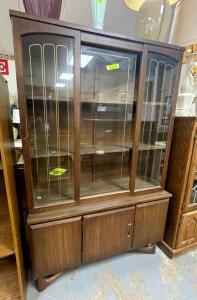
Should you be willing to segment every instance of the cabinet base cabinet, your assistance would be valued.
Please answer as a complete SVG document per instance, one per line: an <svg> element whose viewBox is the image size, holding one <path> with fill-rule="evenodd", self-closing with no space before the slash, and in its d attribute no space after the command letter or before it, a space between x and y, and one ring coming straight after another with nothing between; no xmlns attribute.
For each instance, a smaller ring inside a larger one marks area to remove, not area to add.
<svg viewBox="0 0 197 300"><path fill-rule="evenodd" d="M77 266L81 264L81 216L76 218L66 219L64 220L40 224L38 225L34 225L30 226L31 236L32 267L34 279L36 279L58 273L63 270Z"/></svg>
<svg viewBox="0 0 197 300"><path fill-rule="evenodd" d="M135 222L133 242L133 249L137 249L149 245L147 244L152 244L157 243L162 240L164 233L165 226L168 207L169 203L169 199L165 199L165 200L142 204L136 206Z"/></svg>
<svg viewBox="0 0 197 300"><path fill-rule="evenodd" d="M172 258L182 254L188 251L197 247L197 211L190 211L192 212L185 213L180 216L180 221L178 233L177 238L177 242L174 247L172 247L167 243L166 243L164 239L159 245L159 246L165 253L169 258Z"/></svg>
<svg viewBox="0 0 197 300"><path fill-rule="evenodd" d="M123 252L131 250L133 232L135 207L129 208L114 210L102 213L86 215L83 219L83 250L82 257L84 263L88 262L93 261L113 255Z"/></svg>
<svg viewBox="0 0 197 300"><path fill-rule="evenodd" d="M175 248L180 248L185 247L189 245L193 244L197 242L197 211L193 211L193 212L186 213L181 216L181 221L179 233L177 243L177 247Z"/></svg>
<svg viewBox="0 0 197 300"><path fill-rule="evenodd" d="M140 249L147 246L146 253L154 253L155 244L162 240L163 236L168 206L169 199L165 199L144 204L89 214L83 216L65 219L58 221L54 221L30 226L30 230L32 261L33 273L34 279L37 279L39 290L42 290L57 278L59 273L65 270L78 266L82 263L86 263L136 249Z"/></svg>
<svg viewBox="0 0 197 300"><path fill-rule="evenodd" d="M160 244L161 249L165 252L167 256L171 258L179 255L193 248L197 247L197 205L196 188L197 178L196 174L197 168L197 117L182 117L175 117L173 135L166 181L166 190L172 194L172 199L169 207L165 232L163 240Z"/></svg>

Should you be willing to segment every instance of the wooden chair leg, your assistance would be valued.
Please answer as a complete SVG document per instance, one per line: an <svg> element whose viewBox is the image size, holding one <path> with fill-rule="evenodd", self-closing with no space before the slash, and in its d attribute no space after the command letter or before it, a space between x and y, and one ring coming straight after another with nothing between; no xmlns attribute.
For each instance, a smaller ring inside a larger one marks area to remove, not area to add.
<svg viewBox="0 0 197 300"><path fill-rule="evenodd" d="M43 291L45 289L51 284L58 278L62 275L62 271L61 273L59 273L46 277L40 278L36 280L36 285L39 292Z"/></svg>

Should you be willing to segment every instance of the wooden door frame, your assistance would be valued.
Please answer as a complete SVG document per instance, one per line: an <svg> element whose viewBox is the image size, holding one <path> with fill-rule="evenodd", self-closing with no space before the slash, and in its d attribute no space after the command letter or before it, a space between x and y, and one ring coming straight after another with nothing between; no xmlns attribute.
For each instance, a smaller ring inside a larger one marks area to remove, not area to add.
<svg viewBox="0 0 197 300"><path fill-rule="evenodd" d="M191 161L189 170L189 174L186 187L184 199L184 204L183 211L186 212L194 210L197 210L197 204L195 205L191 205L190 202L192 191L193 183L196 170L197 164L197 136L195 136L193 140L193 145Z"/></svg>
<svg viewBox="0 0 197 300"><path fill-rule="evenodd" d="M183 236L185 232L186 226L187 228L188 222L186 221L192 222L190 221L194 219L197 220L197 212L193 211L191 211L187 213L181 215L180 220L180 227L177 236L175 247L177 249L184 248L188 246L196 243L197 241L197 231L196 231L194 236L193 237L193 241L186 242L183 240ZM183 245L181 244L185 242L185 244Z"/></svg>
<svg viewBox="0 0 197 300"><path fill-rule="evenodd" d="M92 47L98 47L104 49L116 51L128 52L136 54L139 58L140 55L140 68L139 77L134 79L141 82L138 85L138 90L136 102L138 112L140 110L140 106L139 102L140 102L141 89L139 88L142 83L143 74L144 70L143 69L146 64L142 63L144 59L146 59L143 55L144 52L144 45L135 43L130 41L125 41L115 38L108 37L104 36L100 36L96 34L87 33L81 32L81 45L86 45ZM133 147L132 152L132 157L130 167L130 182L128 190L115 192L105 193L100 194L96 195L81 197L80 200L81 203L91 203L100 200L107 200L115 198L113 197L118 197L127 196L131 195L132 180L131 179L133 175L133 170L132 165L135 161L133 153L136 146L136 139L135 142L132 138ZM135 132L137 131L138 125L138 119L135 115L132 121L134 130L134 137L136 136Z"/></svg>
<svg viewBox="0 0 197 300"><path fill-rule="evenodd" d="M34 207L33 192L33 184L31 162L29 148L28 127L27 129L28 119L24 80L24 71L22 42L21 40L23 36L37 34L56 35L73 38L74 72L74 100L73 104L74 108L74 143L75 147L74 158L74 168L75 172L74 176L75 188L75 195L73 200L66 204L64 202L64 206L72 206L79 202L79 186L80 188L79 179L80 168L79 159L79 139L80 125L77 121L79 117L80 87L80 62L79 64L80 56L80 32L76 30L64 28L59 26L20 18L14 16L12 19L14 47L16 59L17 81L19 104L21 112L20 116L21 118L21 131L23 147L25 177L27 184L27 195L28 207L30 212L48 210L60 205L54 204L50 206L38 207Z"/></svg>
<svg viewBox="0 0 197 300"><path fill-rule="evenodd" d="M22 300L26 299L26 272L24 262L22 245L22 241L20 229L21 225L20 218L18 202L16 187L15 176L15 171L14 167L15 163L14 150L14 141L12 127L12 123L10 107L8 85L6 81L3 76L0 76L1 103L0 122L0 154L2 162L2 170L1 170L4 181L6 195L8 208L9 213L7 212L9 216L12 233L10 237L13 241L14 250L13 252L15 257L18 281L19 288L21 299Z"/></svg>
<svg viewBox="0 0 197 300"><path fill-rule="evenodd" d="M137 134L136 139L136 147L137 149L135 155L135 162L132 163L135 167L133 171L133 179L132 194L142 194L156 192L163 190L165 186L165 182L166 178L168 162L169 158L171 143L172 136L174 123L176 104L176 99L178 94L179 82L182 64L182 60L183 52L178 50L163 48L163 47L144 45L144 54L146 58L146 63L148 63L148 57L149 53L160 54L171 58L175 60L177 64L177 69L175 83L172 100L171 117L170 115L168 134L167 139L167 143L165 155L163 171L162 173L160 186L155 186L155 188L144 189L140 190L135 190L135 181L137 170L138 153L140 137L141 122L142 110L142 105L145 89L145 79L146 77L147 65L144 69L145 74L143 74L143 90L141 93L139 102L141 106L138 111L139 117Z"/></svg>

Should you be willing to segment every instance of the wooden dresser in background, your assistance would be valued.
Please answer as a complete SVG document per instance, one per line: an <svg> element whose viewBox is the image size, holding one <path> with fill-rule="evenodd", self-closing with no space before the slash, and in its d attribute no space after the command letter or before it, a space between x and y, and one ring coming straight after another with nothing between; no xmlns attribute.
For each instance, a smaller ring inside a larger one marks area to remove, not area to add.
<svg viewBox="0 0 197 300"><path fill-rule="evenodd" d="M4 299L9 300L14 299L21 300L25 299L25 274L23 260L20 232L20 222L16 192L14 169L13 143L13 139L11 123L11 117L9 103L8 89L6 80L0 75L0 299Z"/></svg>
<svg viewBox="0 0 197 300"><path fill-rule="evenodd" d="M166 183L166 190L173 194L173 200L170 202L164 238L160 245L166 254L171 258L192 248L197 246L197 117L176 117L174 127L171 150Z"/></svg>

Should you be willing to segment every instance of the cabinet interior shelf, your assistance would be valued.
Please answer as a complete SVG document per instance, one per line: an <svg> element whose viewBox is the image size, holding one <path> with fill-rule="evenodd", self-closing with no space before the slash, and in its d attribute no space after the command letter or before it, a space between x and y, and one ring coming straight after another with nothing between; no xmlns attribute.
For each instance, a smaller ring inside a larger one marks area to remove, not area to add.
<svg viewBox="0 0 197 300"><path fill-rule="evenodd" d="M10 222L7 216L0 216L0 259L5 258L14 254L14 249L13 245L11 227Z"/></svg>
<svg viewBox="0 0 197 300"><path fill-rule="evenodd" d="M165 106L168 104L161 102L154 102L156 101L152 102L151 101L149 102L148 100L147 102L143 102L143 105L153 105L153 106L157 105L161 106Z"/></svg>
<svg viewBox="0 0 197 300"><path fill-rule="evenodd" d="M102 155L108 153L119 153L126 152L130 151L133 147L132 144L125 144L123 148L121 145L104 145L100 146L100 145L85 144L81 144L81 149L80 154L83 155L89 155L93 154ZM49 149L49 151L47 155L45 150L40 150L40 148L36 154L36 151L34 150L31 151L31 157L34 158L43 158L48 156L49 157L58 157L56 156L66 157L68 156L73 157L75 151L71 150L69 152L65 151L61 151L59 152L52 150ZM165 146L146 144L142 144L139 146L139 150L143 151L156 150L165 150Z"/></svg>
<svg viewBox="0 0 197 300"><path fill-rule="evenodd" d="M81 99L81 103L85 103L102 104L110 104L114 105L118 104L118 105L122 104L125 105L126 103L127 102L127 105L132 104L134 103L130 101L128 103L127 100L126 99L124 100L104 99L106 100L86 99ZM57 99L48 97L44 99L47 101L58 102L73 102L73 99L59 98ZM43 97L41 96L34 96L34 98L30 97L32 96L27 96L26 99L30 101L34 100L35 101L43 101Z"/></svg>
<svg viewBox="0 0 197 300"><path fill-rule="evenodd" d="M80 191L81 193L81 197L87 196L88 195L92 195L93 191L95 195L96 194L100 194L105 193L106 189L106 188L110 190L111 193L116 192L129 190L129 179L127 176L126 178L122 177L122 178L111 180L112 181L107 180L105 181L103 180L91 183L83 184L82 183ZM146 189L153 188L156 186L153 183L146 181L143 179L139 177L136 178L137 184L137 186L144 186L142 187Z"/></svg>
<svg viewBox="0 0 197 300"><path fill-rule="evenodd" d="M111 191L110 192L110 193L114 193L124 191L129 191L129 178L127 177L121 177L117 179L106 180L92 181L93 182L84 183L81 185L80 192L81 198L86 197L89 195L91 196L94 191L94 195L96 195L106 193L106 188ZM137 185L138 187L143 186L144 189L148 189L155 188L155 186L154 182L150 182L138 176L137 175L136 181L137 179ZM53 194L53 199L56 203L60 203L63 201L70 201L73 197L73 195L68 193L68 192L64 195L62 190L62 196ZM45 197L42 199L39 198L39 204L48 205L52 204L50 198ZM40 188L39 193L43 195L46 194L46 190L41 190Z"/></svg>
<svg viewBox="0 0 197 300"><path fill-rule="evenodd" d="M128 152L133 149L133 145L131 144L125 144L123 148L121 145L103 145L103 146L87 144L81 144L81 150L80 155L89 155L93 154L102 155L108 153L117 153ZM36 154L36 150L31 150L31 158L36 158L55 157L59 157L57 156L65 157L69 156L73 159L74 152L71 148L70 151L60 151L60 152L48 149L50 150L46 156L46 150L43 149L43 152L40 148ZM140 144L139 149L140 151L159 150L165 150L166 146L162 145ZM21 155L17 164L19 165L23 164L23 159Z"/></svg>
<svg viewBox="0 0 197 300"><path fill-rule="evenodd" d="M113 98L111 99L83 99L82 97L81 102L81 103L85 103L102 104L111 104L115 105L117 104L121 104L125 105L126 103L126 101L128 106L130 103L130 105L134 103L134 101L131 102L131 101L127 102L127 101L127 99L122 100L118 99L114 100ZM45 99L46 101L61 102L73 102L73 98L65 99L67 98L62 97L58 98L58 99L46 97ZM153 106L157 105L162 106L166 106L166 103L157 101L159 102L153 101L155 102L149 101L145 102L144 100L143 105L153 105ZM26 99L30 101L34 100L37 101L43 101L43 96L34 96L34 98L28 95Z"/></svg>
<svg viewBox="0 0 197 300"><path fill-rule="evenodd" d="M1 269L0 276L1 298L2 299L8 299L19 300L21 299L20 295L19 288L18 280L16 263L14 257L11 257L3 260L0 260L0 271Z"/></svg>
<svg viewBox="0 0 197 300"><path fill-rule="evenodd" d="M123 124L126 120L126 122L131 122L131 120L124 119L124 120L122 119L111 119L101 118L103 119L99 118L94 118L96 119L90 118L86 118L82 120L85 121L93 121L94 123L94 121L98 122L96 121L100 122L98 121L103 122L123 122Z"/></svg>

